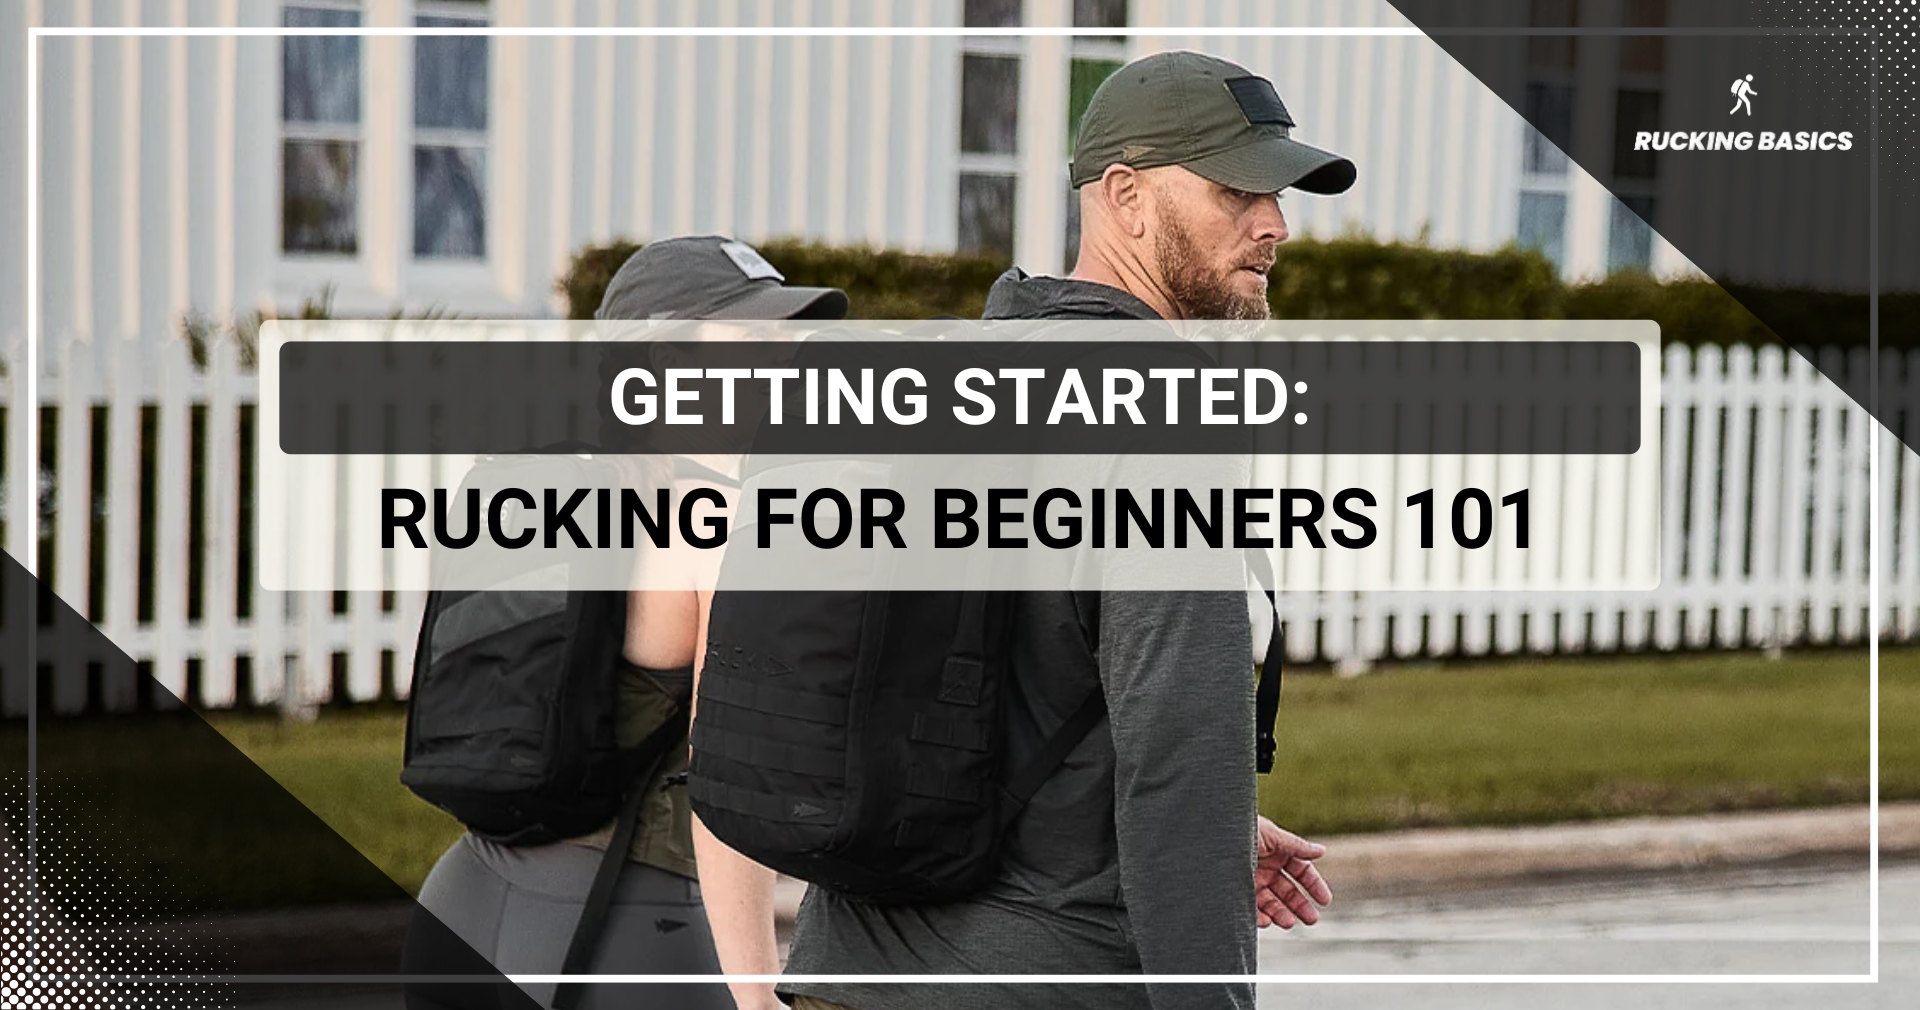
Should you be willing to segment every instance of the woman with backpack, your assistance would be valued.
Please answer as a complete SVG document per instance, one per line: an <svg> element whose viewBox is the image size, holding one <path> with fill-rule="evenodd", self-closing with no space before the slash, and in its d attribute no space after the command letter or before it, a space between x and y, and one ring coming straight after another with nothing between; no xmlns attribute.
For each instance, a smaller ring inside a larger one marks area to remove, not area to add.
<svg viewBox="0 0 1920 1010"><path fill-rule="evenodd" d="M720 551L696 549L677 538L664 549L641 537L633 590L625 594L625 635L619 660L616 738L622 748L668 738L672 745L651 768L623 817L591 834L542 845L506 846L468 831L437 861L418 899L438 923L416 923L408 942L407 972L447 974L457 958L429 938L450 931L503 974L585 974L685 975L778 972L771 900L773 873L726 849L692 818L683 786L689 753L683 728L693 698L696 664L705 651L706 613L720 565ZM712 236L662 240L638 250L612 278L596 317L603 321L841 319L848 309L846 294L834 289L785 287L780 273L745 243ZM526 985L528 994L561 1010L621 1007L772 1009L782 1006L767 984L601 984L557 989L551 983ZM638 487L647 502L656 488L671 487L674 502L707 488L733 506L740 455L719 444L715 452L663 454L645 445L614 445L647 431L615 426L602 438L623 466L625 486ZM647 345L656 367L698 366L703 353L676 343ZM410 1006L444 1005L422 987L408 996ZM603 862L612 885L593 895ZM601 918L596 936L575 933L586 922ZM625 840L625 857L614 876L612 854Z"/></svg>

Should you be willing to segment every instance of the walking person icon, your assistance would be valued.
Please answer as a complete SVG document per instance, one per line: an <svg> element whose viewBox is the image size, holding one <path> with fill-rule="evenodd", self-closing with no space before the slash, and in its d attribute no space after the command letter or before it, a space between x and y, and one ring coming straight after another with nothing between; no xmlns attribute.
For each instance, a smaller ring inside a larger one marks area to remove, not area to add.
<svg viewBox="0 0 1920 1010"><path fill-rule="evenodd" d="M1747 74L1744 78L1735 80L1732 85L1730 91L1736 98L1735 104L1729 111L1730 115L1738 111L1744 104L1748 115L1752 116L1751 96L1757 95L1757 91L1752 87L1753 74Z"/></svg>

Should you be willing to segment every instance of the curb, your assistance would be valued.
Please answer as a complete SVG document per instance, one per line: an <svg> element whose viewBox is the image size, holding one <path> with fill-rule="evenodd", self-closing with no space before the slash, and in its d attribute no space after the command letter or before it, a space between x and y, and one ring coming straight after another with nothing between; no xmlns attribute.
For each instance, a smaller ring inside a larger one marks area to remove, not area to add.
<svg viewBox="0 0 1920 1010"><path fill-rule="evenodd" d="M1329 851L1318 863L1337 892L1360 897L1382 894L1436 893L1546 877L1656 871L1688 871L1867 855L1871 840L1871 808L1860 805L1835 808L1569 823L1532 827L1413 830L1321 839ZM1880 846L1883 857L1920 853L1920 803L1900 803L1881 805Z"/></svg>
<svg viewBox="0 0 1920 1010"><path fill-rule="evenodd" d="M1865 858L1870 846L1871 808L1864 806L1569 823L1540 826L1412 830L1320 838L1329 851L1318 863L1337 895L1346 898L1442 893L1550 878L1638 871L1690 871L1853 856ZM1920 854L1920 801L1881 805L1880 844L1883 857ZM783 933L792 920L806 885L783 876L776 888L775 908Z"/></svg>

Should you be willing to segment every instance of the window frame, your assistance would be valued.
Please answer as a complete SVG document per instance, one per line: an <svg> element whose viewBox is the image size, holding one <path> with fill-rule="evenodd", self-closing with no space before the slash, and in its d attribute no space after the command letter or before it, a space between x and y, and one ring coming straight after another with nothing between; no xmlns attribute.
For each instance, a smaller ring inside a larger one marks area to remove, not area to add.
<svg viewBox="0 0 1920 1010"><path fill-rule="evenodd" d="M273 147L274 184L273 247L281 262L334 268L345 264L366 265L369 248L364 180L370 136L367 126L367 110L370 54L364 36L357 36L358 103L352 123L290 120L286 118L286 49L290 36L281 36L273 48L272 70L277 100L272 104L276 141ZM354 148L354 252L289 250L285 222L288 177L287 144L298 143L351 143ZM288 0L278 6L276 23L285 27L287 11L297 9L351 13L360 18L359 27L367 27L368 5L358 0Z"/></svg>
<svg viewBox="0 0 1920 1010"><path fill-rule="evenodd" d="M249 169L270 180L246 200L251 209L274 217L259 246L264 264L263 291L274 303L287 307L330 288L337 313L361 313L457 306L464 312L516 315L546 311L536 291L530 294L520 273L519 253L504 252L497 236L510 233L525 213L508 199L501 182L515 167L501 155L508 84L502 46L488 36L487 127L470 135L475 143L485 137L484 257L455 259L413 256L414 149L419 131L413 126L414 38L360 37L361 99L357 157L356 252L352 255L285 252L280 219L284 197L283 38L240 39L241 47L257 46L258 86L273 88L271 100L258 103L244 127L277 139L248 159ZM282 24L286 8L300 7L358 11L362 26L413 25L418 16L458 16L498 25L505 15L498 3L464 3L436 0L282 0L261 13L267 24ZM404 97L375 106L372 83ZM426 134L427 146L436 146L434 134Z"/></svg>
<svg viewBox="0 0 1920 1010"><path fill-rule="evenodd" d="M1661 266L1664 242L1653 223L1658 218L1663 201L1661 194L1663 160L1658 152L1645 152L1652 172L1644 176L1623 177L1618 174L1621 137L1622 96L1629 93L1653 95L1655 111L1653 128L1658 129L1669 111L1665 96L1666 69L1671 56L1662 36L1651 36L1657 43L1657 69L1630 69L1627 65L1628 45L1641 36L1628 35L1620 38L1620 50L1614 66L1613 99L1613 131L1616 148L1614 163L1609 166L1609 188L1614 196L1608 214L1605 266L1608 275L1623 269L1638 268L1653 272ZM1656 28L1668 22L1669 6L1664 0L1630 0L1620 6L1622 28ZM1634 216L1623 228L1645 246L1643 259L1637 255L1632 263L1619 263L1615 241L1623 232L1621 214ZM1648 206L1646 216L1641 216L1630 201L1644 201Z"/></svg>
<svg viewBox="0 0 1920 1010"><path fill-rule="evenodd" d="M495 48L490 37L482 37L486 50L485 124L481 129L417 126L418 43L421 37L416 35L405 49L406 93L409 97L405 127L407 141L402 161L407 182L405 226L400 236L404 243L406 261L412 271L458 279L475 267L490 271L495 250L496 186L497 166L493 165L494 132L498 117L494 108ZM419 253L414 242L419 209L417 159L420 148L446 148L481 152L481 253L477 256L441 256ZM444 18L475 22L475 27L491 26L495 12L491 2L461 2L457 0L414 0L407 14L408 22L417 27L420 18Z"/></svg>
<svg viewBox="0 0 1920 1010"><path fill-rule="evenodd" d="M1627 269L1652 270L1657 249L1657 234L1648 218L1658 216L1658 198L1650 193L1624 193L1612 199L1609 209L1606 268L1608 275ZM1631 235L1634 241L1644 243L1644 255L1637 255L1633 262L1621 262L1616 241L1624 235ZM1631 205L1635 201L1644 201L1647 206L1644 216Z"/></svg>
<svg viewBox="0 0 1920 1010"><path fill-rule="evenodd" d="M1007 256L1016 257L1019 240L1018 208L1022 184L1019 145L1021 107L1019 85L1027 57L1023 36L962 36L958 56L953 65L956 120L953 140L955 153L953 247L960 253L999 253L997 249L966 246L963 241L961 188L969 177L984 176L1006 179L1012 187L1011 207L1015 217L1008 230L1010 241ZM1015 68L1014 121L1015 146L1012 151L989 153L965 151L963 139L966 131L965 70L969 57L1012 59ZM1025 21L1024 4L1021 21Z"/></svg>
<svg viewBox="0 0 1920 1010"><path fill-rule="evenodd" d="M1569 222L1571 206L1571 194L1565 189L1534 189L1524 188L1518 193L1515 224L1515 242L1523 248L1539 251L1553 263L1557 273L1563 274L1567 270L1571 251L1569 247ZM1547 246L1527 244L1522 232L1526 218L1525 204L1530 197L1556 199L1559 204L1558 254Z"/></svg>

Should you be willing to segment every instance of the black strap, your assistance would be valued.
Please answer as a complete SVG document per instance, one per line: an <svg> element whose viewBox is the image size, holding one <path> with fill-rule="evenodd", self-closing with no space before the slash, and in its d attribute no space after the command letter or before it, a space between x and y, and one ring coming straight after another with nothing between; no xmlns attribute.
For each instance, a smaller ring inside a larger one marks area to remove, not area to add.
<svg viewBox="0 0 1920 1010"><path fill-rule="evenodd" d="M759 735L718 728L710 721L695 725L692 732L694 750L759 768L825 778L841 777L846 774L847 758L844 750L789 743Z"/></svg>
<svg viewBox="0 0 1920 1010"><path fill-rule="evenodd" d="M1248 549L1248 559L1264 589L1273 616L1266 658L1262 665L1256 691L1256 765L1259 773L1271 773L1277 748L1275 728L1280 700L1284 658L1284 635L1277 607L1277 583L1271 562L1264 551ZM1097 685L1057 732L1050 738L1036 757L1010 778L1003 790L1006 800L1002 812L1003 825L1009 823L1106 713L1103 689Z"/></svg>
<svg viewBox="0 0 1920 1010"><path fill-rule="evenodd" d="M950 652L952 658L984 665L986 646L985 640L988 617L989 592L983 591L962 591L961 596L961 607L957 622L955 637Z"/></svg>
<svg viewBox="0 0 1920 1010"><path fill-rule="evenodd" d="M1052 775L1107 712L1102 687L1096 685L1081 704L1044 745L1039 753L1009 779L1003 788L1004 802L1001 811L1002 825L1007 825L1022 810L1042 784Z"/></svg>
<svg viewBox="0 0 1920 1010"><path fill-rule="evenodd" d="M762 713L771 713L829 726L845 726L848 720L849 704L848 699L805 690L775 687L719 669L709 668L700 677L700 700L703 705L711 703Z"/></svg>
<svg viewBox="0 0 1920 1010"><path fill-rule="evenodd" d="M1262 585L1272 613L1272 625L1265 660L1262 664L1256 692L1256 766L1259 773L1266 774L1272 771L1277 744L1275 730L1280 701L1284 660L1284 639L1281 621L1277 608L1277 583L1270 559L1264 550L1248 549L1246 553L1257 578Z"/></svg>
<svg viewBox="0 0 1920 1010"><path fill-rule="evenodd" d="M961 605L955 637L943 667L938 700L945 703L967 706L978 706L984 689L986 663L986 632L989 619L989 604L993 594L986 591L974 590L961 592Z"/></svg>
<svg viewBox="0 0 1920 1010"><path fill-rule="evenodd" d="M562 964L561 974L571 976L585 974L590 966L609 912L616 885L637 829L649 784L668 755L686 736L689 720L682 710L653 732L636 748L632 758L634 765L645 769L644 774L635 779L623 801L612 836L600 862L584 903ZM557 988L551 1004L553 1010L572 1010L584 993L584 982L563 982Z"/></svg>

